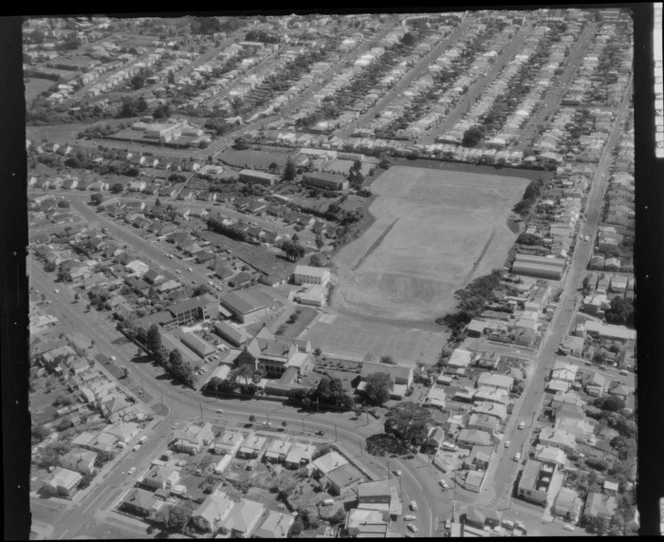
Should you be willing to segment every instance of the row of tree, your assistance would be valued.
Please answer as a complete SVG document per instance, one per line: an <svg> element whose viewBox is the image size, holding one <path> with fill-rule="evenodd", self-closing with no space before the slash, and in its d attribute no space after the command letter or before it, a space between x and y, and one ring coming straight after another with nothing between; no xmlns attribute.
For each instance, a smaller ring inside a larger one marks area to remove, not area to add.
<svg viewBox="0 0 664 542"><path fill-rule="evenodd" d="M306 409L310 409L314 405L337 409L343 411L351 410L353 407L353 400L344 390L340 379L323 376L319 382L317 388L297 388L290 390L289 397L290 401L296 404L301 405Z"/></svg>
<svg viewBox="0 0 664 542"><path fill-rule="evenodd" d="M177 379L181 381L192 388L196 383L195 370L189 362L184 362L180 350L176 348L169 353L162 343L161 335L157 325L153 324L148 330L146 338L146 346L149 352L156 358L157 362L161 365Z"/></svg>

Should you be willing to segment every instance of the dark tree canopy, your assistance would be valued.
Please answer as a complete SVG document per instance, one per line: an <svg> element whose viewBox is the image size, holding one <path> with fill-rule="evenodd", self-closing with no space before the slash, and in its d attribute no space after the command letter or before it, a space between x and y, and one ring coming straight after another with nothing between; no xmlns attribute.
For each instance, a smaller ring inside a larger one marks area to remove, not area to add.
<svg viewBox="0 0 664 542"><path fill-rule="evenodd" d="M427 436L428 430L428 424L433 420L428 409L411 402L402 402L388 410L385 420L385 433L391 435L400 440L413 444L418 444L424 442Z"/></svg>
<svg viewBox="0 0 664 542"><path fill-rule="evenodd" d="M382 405L390 399L390 392L394 386L394 382L388 373L380 373L373 373L366 378L365 396L368 403L379 406Z"/></svg>

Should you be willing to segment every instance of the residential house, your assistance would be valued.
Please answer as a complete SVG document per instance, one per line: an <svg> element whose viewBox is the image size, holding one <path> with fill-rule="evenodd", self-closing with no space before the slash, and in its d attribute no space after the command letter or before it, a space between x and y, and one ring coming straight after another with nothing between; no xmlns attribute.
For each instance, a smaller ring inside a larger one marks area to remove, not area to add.
<svg viewBox="0 0 664 542"><path fill-rule="evenodd" d="M227 517L221 524L223 531L230 533L230 536L236 538L250 538L263 516L266 510L265 506L261 503L244 499L235 505Z"/></svg>
<svg viewBox="0 0 664 542"><path fill-rule="evenodd" d="M572 453L576 448L576 440L575 435L565 430L558 430L554 428L543 428L538 437L538 442L545 445L559 448L567 453Z"/></svg>
<svg viewBox="0 0 664 542"><path fill-rule="evenodd" d="M143 479L143 483L145 486L154 490L167 489L172 489L180 482L180 475L179 471L173 468L158 465L154 465Z"/></svg>
<svg viewBox="0 0 664 542"><path fill-rule="evenodd" d="M326 454L311 462L308 467L309 471L316 474L320 478L324 477L334 470L348 463L348 460L337 452L334 450Z"/></svg>
<svg viewBox="0 0 664 542"><path fill-rule="evenodd" d="M92 474L96 471L95 464L97 453L79 448L75 448L71 450L61 458L60 465L62 468L77 472L81 474Z"/></svg>
<svg viewBox="0 0 664 542"><path fill-rule="evenodd" d="M45 480L42 489L47 495L70 497L82 479L82 474L65 468L57 467Z"/></svg>
<svg viewBox="0 0 664 542"><path fill-rule="evenodd" d="M380 537L387 538L390 534L391 521L389 511L374 510L361 508L354 508L349 511L344 528L345 534L349 537L367 537L376 538Z"/></svg>
<svg viewBox="0 0 664 542"><path fill-rule="evenodd" d="M559 491L554 503L553 509L552 509L555 516L561 517L566 521L573 523L577 523L581 512L582 503L576 491L570 488L562 487Z"/></svg>
<svg viewBox="0 0 664 542"><path fill-rule="evenodd" d="M587 394L594 397L598 397L604 394L606 390L607 386L607 380L605 376L599 373L595 372L590 375L584 382L584 387Z"/></svg>
<svg viewBox="0 0 664 542"><path fill-rule="evenodd" d="M481 387L486 386L504 390L508 392L512 390L514 383L514 377L486 372L482 372L479 377L476 383L476 387L480 388Z"/></svg>
<svg viewBox="0 0 664 542"><path fill-rule="evenodd" d="M192 521L198 529L214 534L228 517L236 503L228 498L226 494L220 491L217 491L207 496L197 509L192 512Z"/></svg>
<svg viewBox="0 0 664 542"><path fill-rule="evenodd" d="M311 444L306 444L296 443L291 447L283 465L288 468L298 468L311 462L315 450L315 446Z"/></svg>
<svg viewBox="0 0 664 542"><path fill-rule="evenodd" d="M491 434L484 431L473 429L462 429L457 438L457 443L460 447L467 448L471 448L477 445L486 446L492 444Z"/></svg>
<svg viewBox="0 0 664 542"><path fill-rule="evenodd" d="M284 440L276 439L271 442L266 451L264 455L264 459L272 463L280 463L284 462L292 445L292 443Z"/></svg>
<svg viewBox="0 0 664 542"><path fill-rule="evenodd" d="M266 444L266 438L252 433L244 442L242 446L238 449L237 454L238 457L254 459L260 456Z"/></svg>
<svg viewBox="0 0 664 542"><path fill-rule="evenodd" d="M211 447L210 451L216 454L234 456L241 446L244 440L244 436L241 432L230 431L226 430L223 435L215 440Z"/></svg>
<svg viewBox="0 0 664 542"><path fill-rule="evenodd" d="M208 446L212 443L214 436L212 425L208 422L201 426L195 425L190 425L185 429L176 431L174 435L173 449L182 452L189 453L193 455L200 453L204 446Z"/></svg>
<svg viewBox="0 0 664 542"><path fill-rule="evenodd" d="M328 488L334 494L341 495L350 488L360 482L365 481L364 474L352 464L347 463L329 472L320 481L320 482L324 488Z"/></svg>
<svg viewBox="0 0 664 542"><path fill-rule="evenodd" d="M292 514L285 512L281 512L273 510L269 510L268 514L263 522L253 535L254 538L267 538L272 539L287 538L291 528L296 518Z"/></svg>
<svg viewBox="0 0 664 542"><path fill-rule="evenodd" d="M114 437L121 442L127 443L140 432L140 427L137 423L131 422L118 422L106 427L101 431Z"/></svg>
<svg viewBox="0 0 664 542"><path fill-rule="evenodd" d="M556 469L555 465L540 462L540 461L529 459L526 463L522 472L518 487L518 496L523 499L533 503L546 506L549 501L553 498L552 491L552 482Z"/></svg>
<svg viewBox="0 0 664 542"><path fill-rule="evenodd" d="M476 506L468 506L466 512L460 516L461 521L465 526L469 526L472 528L483 529L486 527L492 528L501 525L502 515L500 512L487 508Z"/></svg>
<svg viewBox="0 0 664 542"><path fill-rule="evenodd" d="M606 521L610 521L617 511L617 501L615 496L611 495L606 495L596 492L592 492L588 494L583 512L583 515L588 518L598 518Z"/></svg>
<svg viewBox="0 0 664 542"><path fill-rule="evenodd" d="M132 514L142 517L149 517L153 512L159 500L155 496L155 494L140 488L132 488L123 501L121 505L121 508Z"/></svg>
<svg viewBox="0 0 664 542"><path fill-rule="evenodd" d="M494 450L493 446L473 446L471 452L464 460L464 462L469 468L486 471L492 456Z"/></svg>

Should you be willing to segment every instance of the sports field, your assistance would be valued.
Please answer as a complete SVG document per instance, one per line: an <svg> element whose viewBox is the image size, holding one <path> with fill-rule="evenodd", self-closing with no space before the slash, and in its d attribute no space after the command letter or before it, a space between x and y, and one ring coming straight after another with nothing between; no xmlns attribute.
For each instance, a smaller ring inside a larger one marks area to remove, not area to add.
<svg viewBox="0 0 664 542"><path fill-rule="evenodd" d="M334 259L338 281L331 306L349 314L414 321L432 320L454 307L453 293L470 279L503 265L509 249L517 236L507 228L507 218L512 207L520 200L529 181L525 178L465 172L396 166L385 172L373 182L370 188L378 197L368 209L376 218L373 225L358 239L341 250Z"/></svg>
<svg viewBox="0 0 664 542"><path fill-rule="evenodd" d="M397 363L414 366L418 361L428 364L434 364L446 340L446 334L441 331L427 331L420 329L393 326L386 324L364 321L354 317L330 314L321 314L313 325L300 337L310 341L312 348L320 348L325 352L360 360L364 359L366 354L372 354L372 359L377 360L384 355L390 355Z"/></svg>

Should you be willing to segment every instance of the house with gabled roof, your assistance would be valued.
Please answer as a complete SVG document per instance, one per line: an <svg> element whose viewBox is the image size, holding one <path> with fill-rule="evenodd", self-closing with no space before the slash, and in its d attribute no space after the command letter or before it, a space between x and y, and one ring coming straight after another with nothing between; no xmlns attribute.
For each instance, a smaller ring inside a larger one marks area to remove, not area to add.
<svg viewBox="0 0 664 542"><path fill-rule="evenodd" d="M56 467L54 471L45 479L42 489L46 494L67 497L71 495L79 483L82 479L82 474L62 467Z"/></svg>
<svg viewBox="0 0 664 542"><path fill-rule="evenodd" d="M587 497L586 504L583 511L583 516L590 518L597 518L610 521L616 512L618 506L615 496L611 495L607 495L597 492L590 492Z"/></svg>
<svg viewBox="0 0 664 542"><path fill-rule="evenodd" d="M173 468L158 465L154 465L149 471L143 479L143 483L145 486L154 490L165 489L172 489L180 482L180 472Z"/></svg>
<svg viewBox="0 0 664 542"><path fill-rule="evenodd" d="M214 534L228 517L236 503L232 500L222 491L217 491L207 496L197 509L194 510L191 517L194 525L200 529Z"/></svg>
<svg viewBox="0 0 664 542"><path fill-rule="evenodd" d="M121 508L132 514L142 517L147 517L151 515L154 510L158 500L153 493L140 488L132 488L124 499L121 504Z"/></svg>
<svg viewBox="0 0 664 542"><path fill-rule="evenodd" d="M62 457L60 461L60 467L83 474L92 474L96 471L95 464L97 453L80 448L74 448Z"/></svg>
<svg viewBox="0 0 664 542"><path fill-rule="evenodd" d="M296 518L292 514L285 512L281 512L273 510L269 510L267 515L258 529L254 532L253 537L256 538L267 538L272 539L287 538L291 528Z"/></svg>
<svg viewBox="0 0 664 542"><path fill-rule="evenodd" d="M211 423L206 423L200 426L198 425L190 425L185 429L176 431L174 437L173 448L178 451L192 454L193 455L198 454L205 446L209 446L212 442L214 438L214 434Z"/></svg>
<svg viewBox="0 0 664 542"><path fill-rule="evenodd" d="M243 499L235 505L226 519L220 524L225 531L230 532L231 537L250 538L263 516L266 510L264 504L257 502Z"/></svg>
<svg viewBox="0 0 664 542"><path fill-rule="evenodd" d="M232 431L226 430L222 436L217 438L213 443L210 449L211 452L217 454L234 456L240 448L244 440L244 435L237 431Z"/></svg>

